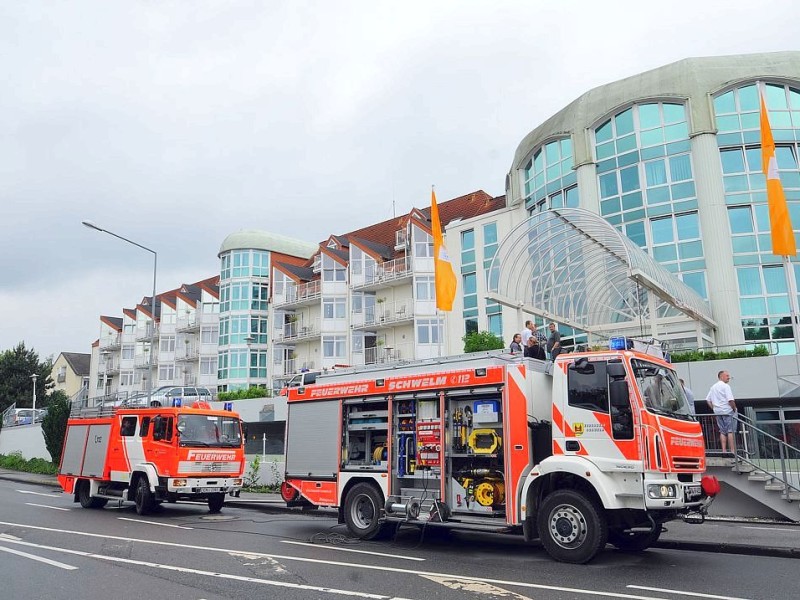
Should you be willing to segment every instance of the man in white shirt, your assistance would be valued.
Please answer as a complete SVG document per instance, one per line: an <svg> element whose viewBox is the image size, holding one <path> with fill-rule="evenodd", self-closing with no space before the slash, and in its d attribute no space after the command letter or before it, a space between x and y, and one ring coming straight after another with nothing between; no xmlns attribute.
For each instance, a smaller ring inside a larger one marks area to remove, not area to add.
<svg viewBox="0 0 800 600"><path fill-rule="evenodd" d="M723 370L718 373L718 381L710 388L706 400L707 404L714 412L719 430L722 453L727 453L729 447L731 452L735 452L735 440L734 435L737 424L736 416L737 410L735 402L729 382L731 378L728 372Z"/></svg>

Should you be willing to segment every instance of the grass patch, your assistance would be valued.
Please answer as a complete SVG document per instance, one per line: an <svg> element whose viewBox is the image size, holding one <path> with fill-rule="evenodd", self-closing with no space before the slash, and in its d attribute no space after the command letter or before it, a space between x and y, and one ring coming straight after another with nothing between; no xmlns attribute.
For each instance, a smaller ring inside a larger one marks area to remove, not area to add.
<svg viewBox="0 0 800 600"><path fill-rule="evenodd" d="M40 458L36 458L28 460L23 458L21 452L15 452L8 455L4 455L0 454L0 467L12 470L31 473L49 475L55 475L58 467L49 461Z"/></svg>

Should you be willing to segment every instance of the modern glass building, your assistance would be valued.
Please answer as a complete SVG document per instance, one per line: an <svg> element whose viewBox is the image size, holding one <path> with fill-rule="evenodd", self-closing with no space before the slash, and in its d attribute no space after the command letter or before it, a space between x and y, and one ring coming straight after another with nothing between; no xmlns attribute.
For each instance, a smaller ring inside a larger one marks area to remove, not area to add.
<svg viewBox="0 0 800 600"><path fill-rule="evenodd" d="M575 206L599 214L710 303L717 326L710 334L719 346L769 342L780 353L795 353L786 283L780 257L771 254L765 180L762 173L759 122L759 92L765 98L777 147L778 166L796 233L800 227L800 172L797 155L800 148L800 51L738 56L687 59L591 90L548 119L523 138L516 151L507 180L507 203L514 214L510 222L516 223L541 210ZM518 328L516 323L505 331L505 337ZM797 260L793 260L796 278L800 273Z"/></svg>

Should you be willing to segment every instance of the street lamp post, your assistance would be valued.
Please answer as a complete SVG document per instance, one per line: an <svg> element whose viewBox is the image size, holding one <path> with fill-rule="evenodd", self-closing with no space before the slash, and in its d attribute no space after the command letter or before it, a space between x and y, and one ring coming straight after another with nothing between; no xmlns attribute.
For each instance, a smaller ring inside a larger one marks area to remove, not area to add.
<svg viewBox="0 0 800 600"><path fill-rule="evenodd" d="M30 377L33 383L32 388L33 388L32 397L32 408L31 425L35 424L36 417L35 412L36 414L36 383L38 376L37 374L32 374Z"/></svg>
<svg viewBox="0 0 800 600"><path fill-rule="evenodd" d="M149 406L152 399L152 390L153 370L156 322L155 320L156 300L157 253L157 252L136 242L103 228L102 228L90 221L82 221L83 225L91 229L108 234L153 254L154 265L153 266L153 287L151 301L151 314L152 328L150 334L150 348L148 366L150 375L147 379L147 397Z"/></svg>

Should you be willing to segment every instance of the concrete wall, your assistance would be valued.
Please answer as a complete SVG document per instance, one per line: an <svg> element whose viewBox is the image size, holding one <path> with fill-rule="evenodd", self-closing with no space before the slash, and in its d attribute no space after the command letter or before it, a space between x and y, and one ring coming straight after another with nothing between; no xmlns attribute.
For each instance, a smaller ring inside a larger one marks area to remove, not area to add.
<svg viewBox="0 0 800 600"><path fill-rule="evenodd" d="M14 452L21 452L23 459L41 458L50 461L51 457L47 450L42 432L41 424L35 425L26 425L11 427L4 427L0 432L0 454L8 455Z"/></svg>

